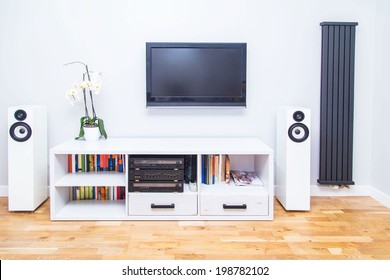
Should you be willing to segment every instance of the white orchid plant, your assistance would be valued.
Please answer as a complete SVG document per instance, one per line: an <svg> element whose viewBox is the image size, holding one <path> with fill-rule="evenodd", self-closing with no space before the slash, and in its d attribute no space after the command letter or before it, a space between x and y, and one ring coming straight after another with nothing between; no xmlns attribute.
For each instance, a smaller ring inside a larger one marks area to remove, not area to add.
<svg viewBox="0 0 390 280"><path fill-rule="evenodd" d="M77 61L65 64L64 66L74 64L80 64L84 65L85 69L85 73L83 73L83 78L82 82L74 82L71 87L69 91L66 92L65 96L68 100L72 106L76 103L80 102L82 98L84 102L85 115L80 119L80 127L79 136L75 139L82 139L84 136L84 127L98 127L101 135L106 139L107 138L107 134L104 128L104 124L103 120L97 117L94 106L93 97L94 94L99 94L101 87L101 73L96 73L89 71L88 67L85 63ZM88 97L91 103L90 106L92 111L92 115L89 114L87 103Z"/></svg>

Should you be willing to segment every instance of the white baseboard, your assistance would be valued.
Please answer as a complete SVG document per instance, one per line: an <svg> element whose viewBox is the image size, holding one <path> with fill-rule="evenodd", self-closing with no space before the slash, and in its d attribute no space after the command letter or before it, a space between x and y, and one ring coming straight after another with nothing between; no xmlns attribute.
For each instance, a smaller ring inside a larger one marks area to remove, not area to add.
<svg viewBox="0 0 390 280"><path fill-rule="evenodd" d="M369 185L352 185L348 188L344 188L334 189L328 186L318 185L311 185L310 189L311 193L311 196L331 196L329 197L336 196L367 196L371 197L386 207L390 209L390 196L380 191L374 187Z"/></svg>
<svg viewBox="0 0 390 280"><path fill-rule="evenodd" d="M311 196L371 196L371 190L373 187L369 185L352 185L348 187L350 188L344 187L345 188L334 189L328 186L312 185L311 186Z"/></svg>
<svg viewBox="0 0 390 280"><path fill-rule="evenodd" d="M388 208L390 208L390 196L385 194L377 189L373 187L371 189L371 197L379 202Z"/></svg>
<svg viewBox="0 0 390 280"><path fill-rule="evenodd" d="M8 197L8 186L1 186L0 184L0 197Z"/></svg>
<svg viewBox="0 0 390 280"><path fill-rule="evenodd" d="M382 204L388 208L390 208L390 196L382 192L376 188L372 186L368 185L353 185L348 188L333 189L327 186L311 185L311 196L369 196Z"/></svg>

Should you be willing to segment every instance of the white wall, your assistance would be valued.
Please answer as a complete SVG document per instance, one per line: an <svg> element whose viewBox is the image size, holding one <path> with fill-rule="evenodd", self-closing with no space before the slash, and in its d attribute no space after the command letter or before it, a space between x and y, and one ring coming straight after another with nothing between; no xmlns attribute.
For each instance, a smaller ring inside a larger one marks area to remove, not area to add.
<svg viewBox="0 0 390 280"><path fill-rule="evenodd" d="M357 185L371 184L371 138L369 133L372 120L371 109L373 85L375 2L360 0L299 0L295 1L243 0L174 0L166 1L138 0L83 1L47 0L1 0L0 5L0 92L0 154L7 155L7 131L6 110L8 106L25 103L32 104L47 104L49 113L49 147L76 136L83 109L81 105L70 108L63 95L73 81L80 79L83 68L77 65L62 67L64 63L78 60L89 64L91 70L103 72L104 89L95 99L98 116L104 119L109 137L164 137L173 136L258 137L270 146L275 148L275 112L280 105L298 105L312 108L312 184L318 178L320 82L320 52L321 30L319 23L323 21L357 21L355 104L354 177ZM146 41L248 42L247 89L248 107L244 109L145 109L145 45ZM0 185L7 185L7 156L1 156L0 163Z"/></svg>
<svg viewBox="0 0 390 280"><path fill-rule="evenodd" d="M378 0L376 9L377 11L376 22L375 51L376 55L375 60L375 81L374 85L373 112L373 123L372 144L373 148L372 173L372 184L380 191L386 194L390 195L390 190L389 186L390 178L389 162L390 154L390 128L389 124L390 116L390 87L389 83L390 71L389 67L390 63L390 36L390 23L389 19L390 13L390 2L386 0Z"/></svg>

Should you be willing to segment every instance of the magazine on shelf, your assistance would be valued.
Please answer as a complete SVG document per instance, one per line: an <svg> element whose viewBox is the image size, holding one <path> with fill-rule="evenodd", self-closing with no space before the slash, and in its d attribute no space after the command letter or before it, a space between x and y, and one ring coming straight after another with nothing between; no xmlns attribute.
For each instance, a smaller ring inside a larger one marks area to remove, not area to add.
<svg viewBox="0 0 390 280"><path fill-rule="evenodd" d="M237 186L245 186L252 185L259 186L263 186L263 184L259 177L253 172L241 171L231 170L230 172L234 182Z"/></svg>

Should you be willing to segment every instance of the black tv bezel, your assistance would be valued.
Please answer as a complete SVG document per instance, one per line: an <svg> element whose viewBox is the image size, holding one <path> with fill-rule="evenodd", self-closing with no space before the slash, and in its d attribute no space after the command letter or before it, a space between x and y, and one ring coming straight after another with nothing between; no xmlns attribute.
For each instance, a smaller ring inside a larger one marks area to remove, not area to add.
<svg viewBox="0 0 390 280"><path fill-rule="evenodd" d="M246 77L247 43L190 43L156 42L147 42L146 45L146 107L242 107L246 108ZM241 50L242 56L241 78L242 88L241 96L233 98L229 97L209 97L203 98L197 97L193 98L183 97L160 97L158 98L152 97L151 88L151 48L214 48L229 49L236 48Z"/></svg>

